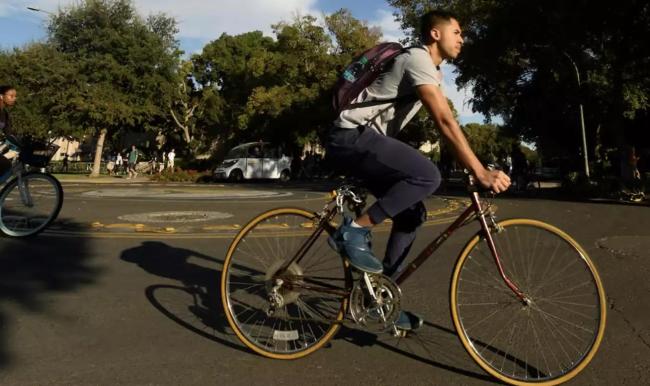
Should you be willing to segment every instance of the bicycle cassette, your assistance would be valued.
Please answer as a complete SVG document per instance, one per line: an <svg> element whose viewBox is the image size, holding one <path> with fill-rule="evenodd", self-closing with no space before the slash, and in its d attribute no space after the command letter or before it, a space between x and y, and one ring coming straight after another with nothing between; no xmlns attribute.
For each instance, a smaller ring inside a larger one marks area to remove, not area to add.
<svg viewBox="0 0 650 386"><path fill-rule="evenodd" d="M401 299L401 289L388 277L384 275L368 275L376 298L373 298L368 289L365 280L362 278L355 283L350 295L350 304L349 308L352 319L358 324L364 326L370 330L383 331L392 327L399 316Z"/></svg>

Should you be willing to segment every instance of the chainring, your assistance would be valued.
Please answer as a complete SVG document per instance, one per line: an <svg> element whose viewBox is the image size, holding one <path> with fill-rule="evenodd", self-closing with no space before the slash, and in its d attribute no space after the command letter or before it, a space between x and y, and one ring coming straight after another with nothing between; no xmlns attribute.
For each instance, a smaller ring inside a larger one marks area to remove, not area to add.
<svg viewBox="0 0 650 386"><path fill-rule="evenodd" d="M350 294L350 301L349 308L351 317L356 323L374 331L384 331L392 327L399 316L401 300L401 289L388 277L384 275L368 275L377 299L373 299L363 279L357 280Z"/></svg>

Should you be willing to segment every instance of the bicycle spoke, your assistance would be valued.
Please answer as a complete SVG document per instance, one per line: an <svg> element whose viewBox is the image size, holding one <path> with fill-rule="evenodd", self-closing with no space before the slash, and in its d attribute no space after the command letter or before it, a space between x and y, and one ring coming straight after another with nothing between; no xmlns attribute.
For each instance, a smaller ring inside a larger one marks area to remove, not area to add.
<svg viewBox="0 0 650 386"><path fill-rule="evenodd" d="M460 331L471 343L466 348L478 355L481 366L508 379L524 382L538 382L565 377L583 361L599 339L603 303L596 280L585 256L560 234L524 220L514 220L504 227L504 231L494 233L493 238L506 276L518 286L530 300L527 304L519 301L498 276L493 275L496 269L484 240L480 239L466 255L455 282L455 308Z"/></svg>
<svg viewBox="0 0 650 386"><path fill-rule="evenodd" d="M238 236L238 241L227 260L222 279L228 283L226 297L229 303L225 302L226 310L232 317L231 327L242 332L244 343L262 353L293 357L307 353L323 344L324 340L329 338L338 326L343 316L343 306L351 285L345 271L343 260L327 246L327 233L323 231L316 236L317 227L304 227L304 223L313 223L312 215L289 209L281 210L260 219L242 236ZM235 299L250 303L261 306L255 312L237 309ZM275 310L271 300L275 297L282 303ZM302 248L299 260L292 260ZM258 297L254 301L250 297Z"/></svg>

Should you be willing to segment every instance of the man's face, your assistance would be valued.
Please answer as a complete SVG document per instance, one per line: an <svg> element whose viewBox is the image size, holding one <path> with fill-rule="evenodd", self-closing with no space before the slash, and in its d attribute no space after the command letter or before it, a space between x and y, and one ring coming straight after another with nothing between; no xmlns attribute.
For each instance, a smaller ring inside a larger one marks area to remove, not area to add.
<svg viewBox="0 0 650 386"><path fill-rule="evenodd" d="M435 27L439 32L438 46L443 59L449 60L454 59L459 55L464 41L462 37L462 33L458 20L452 19L448 23L444 23Z"/></svg>
<svg viewBox="0 0 650 386"><path fill-rule="evenodd" d="M5 106L12 106L15 104L17 96L16 90L12 89L5 92L7 93L2 94L2 100Z"/></svg>

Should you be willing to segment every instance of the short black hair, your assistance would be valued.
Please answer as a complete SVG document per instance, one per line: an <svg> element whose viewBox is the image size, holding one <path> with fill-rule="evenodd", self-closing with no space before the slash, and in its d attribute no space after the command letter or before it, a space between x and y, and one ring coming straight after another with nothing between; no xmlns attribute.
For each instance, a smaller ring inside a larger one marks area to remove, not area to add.
<svg viewBox="0 0 650 386"><path fill-rule="evenodd" d="M420 39L423 44L430 44L431 42L430 32L434 27L444 23L449 23L452 19L459 20L454 13L444 10L433 10L428 12L421 16L420 21Z"/></svg>
<svg viewBox="0 0 650 386"><path fill-rule="evenodd" d="M11 90L15 90L15 87L11 85L0 85L0 94L4 94L9 91Z"/></svg>

